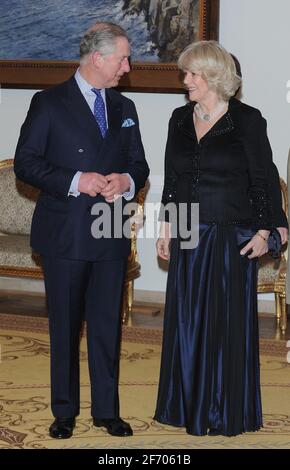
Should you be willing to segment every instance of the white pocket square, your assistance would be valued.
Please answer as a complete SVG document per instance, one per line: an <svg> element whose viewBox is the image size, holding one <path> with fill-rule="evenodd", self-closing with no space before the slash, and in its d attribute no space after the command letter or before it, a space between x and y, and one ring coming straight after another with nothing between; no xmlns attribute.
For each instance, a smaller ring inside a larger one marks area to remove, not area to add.
<svg viewBox="0 0 290 470"><path fill-rule="evenodd" d="M122 124L122 127L130 127L135 125L135 123L133 119L129 118L128 118L124 120Z"/></svg>

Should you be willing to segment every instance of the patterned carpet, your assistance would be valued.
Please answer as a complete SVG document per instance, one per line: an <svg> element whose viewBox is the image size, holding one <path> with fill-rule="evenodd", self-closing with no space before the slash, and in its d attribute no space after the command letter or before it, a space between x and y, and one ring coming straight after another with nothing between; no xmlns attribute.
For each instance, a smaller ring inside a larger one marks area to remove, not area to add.
<svg viewBox="0 0 290 470"><path fill-rule="evenodd" d="M286 342L280 341L260 340L264 427L261 431L230 438L221 436L209 437L196 437L187 435L183 429L160 425L152 420L156 397L161 344L161 332L157 330L131 327L123 327L123 335L121 355L120 389L121 411L122 417L130 422L134 430L134 437L121 439L110 436L101 429L93 428L90 416L90 390L88 377L86 345L83 338L81 345L81 411L73 437L68 440L57 441L48 437L47 430L52 420L49 405L50 394L49 383L49 345L47 331L47 319L39 318L0 314L2 360L0 367L0 448L13 449L65 449L213 449L231 449L238 448L275 449L290 448L290 365L286 360Z"/></svg>

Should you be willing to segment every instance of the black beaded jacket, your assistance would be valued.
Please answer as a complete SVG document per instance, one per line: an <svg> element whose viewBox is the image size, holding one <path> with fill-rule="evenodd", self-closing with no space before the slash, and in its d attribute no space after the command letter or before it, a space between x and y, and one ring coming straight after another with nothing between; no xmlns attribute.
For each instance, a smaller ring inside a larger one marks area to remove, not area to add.
<svg viewBox="0 0 290 470"><path fill-rule="evenodd" d="M234 223L248 224L255 228L288 227L287 219L282 208L282 203L278 171L272 160L272 153L266 130L266 122L259 110L245 104L234 98L230 98L228 110L198 143L193 122L193 110L196 103L192 102L174 110L169 125L165 157L165 176L162 200L164 206L168 203L199 203L199 218L201 222ZM168 211L161 209L159 219L169 221Z"/></svg>

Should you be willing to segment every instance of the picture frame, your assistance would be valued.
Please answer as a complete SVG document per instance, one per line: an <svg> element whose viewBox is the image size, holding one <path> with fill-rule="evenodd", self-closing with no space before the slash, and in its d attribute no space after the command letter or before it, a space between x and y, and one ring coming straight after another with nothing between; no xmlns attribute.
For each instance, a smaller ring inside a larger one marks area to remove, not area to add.
<svg viewBox="0 0 290 470"><path fill-rule="evenodd" d="M62 82L69 78L76 70L78 63L74 61L48 60L0 60L0 83L2 88L19 88L42 89ZM133 62L131 65L131 72L123 76L118 87L119 91L142 92L175 93L183 92L183 88L178 69L175 62L168 62L164 63L156 62ZM199 40L208 39L218 40L219 28L219 0L199 0Z"/></svg>

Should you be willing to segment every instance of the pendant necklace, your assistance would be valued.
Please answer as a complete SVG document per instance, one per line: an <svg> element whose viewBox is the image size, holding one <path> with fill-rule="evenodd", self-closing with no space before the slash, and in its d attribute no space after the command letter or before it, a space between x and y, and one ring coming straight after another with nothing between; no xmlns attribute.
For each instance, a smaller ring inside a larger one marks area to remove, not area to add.
<svg viewBox="0 0 290 470"><path fill-rule="evenodd" d="M196 104L194 108L194 112L198 118L199 117L202 120L207 122L211 122L212 121L218 116L225 107L227 103L225 101L221 101L217 106L211 113L205 113L203 112L199 103Z"/></svg>

